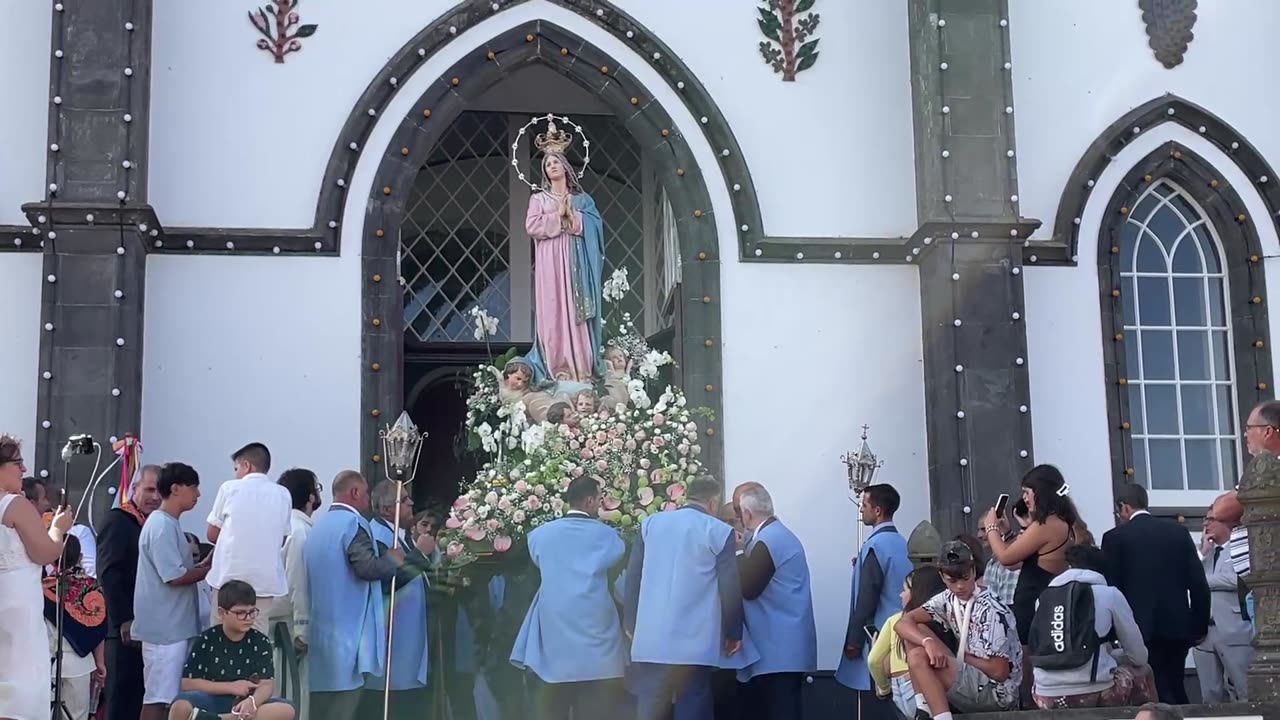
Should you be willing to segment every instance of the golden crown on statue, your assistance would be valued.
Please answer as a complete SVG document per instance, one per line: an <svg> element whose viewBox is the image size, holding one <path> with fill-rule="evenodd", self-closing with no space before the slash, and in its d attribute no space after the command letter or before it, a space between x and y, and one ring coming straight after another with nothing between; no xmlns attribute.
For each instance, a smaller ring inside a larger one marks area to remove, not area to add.
<svg viewBox="0 0 1280 720"><path fill-rule="evenodd" d="M578 179L583 177L591 158L591 143L581 126L566 116L559 116L550 113L546 115L534 117L519 130L516 139L512 144L511 163L516 170L519 179L535 191L541 189L538 185L528 180L519 163L521 141L533 126L546 122L547 130L538 134L533 139L534 146L542 153L556 153L563 154L575 141L574 134L580 137L583 153L581 169L575 172Z"/></svg>
<svg viewBox="0 0 1280 720"><path fill-rule="evenodd" d="M562 154L573 144L573 136L569 133L559 129L553 121L548 121L547 131L536 136L535 145L539 151L546 153L558 153Z"/></svg>

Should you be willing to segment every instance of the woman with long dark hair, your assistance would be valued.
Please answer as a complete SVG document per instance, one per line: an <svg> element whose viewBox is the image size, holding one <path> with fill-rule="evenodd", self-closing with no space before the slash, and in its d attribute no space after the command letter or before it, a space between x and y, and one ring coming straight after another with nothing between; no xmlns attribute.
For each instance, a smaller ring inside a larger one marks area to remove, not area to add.
<svg viewBox="0 0 1280 720"><path fill-rule="evenodd" d="M916 694L911 682L906 658L907 650L905 642L896 635L895 626L903 614L920 607L927 601L945 590L945 585L936 566L926 565L916 569L906 577L901 595L903 611L889 617L880 630L868 655L867 662L879 697L892 697L894 703L907 718L915 718L917 707Z"/></svg>
<svg viewBox="0 0 1280 720"><path fill-rule="evenodd" d="M1003 539L1008 529L1007 520L997 516L993 507L982 520L982 532L988 541L993 557L1006 567L1021 566L1012 607L1021 643L1025 646L1038 599L1052 579L1067 569L1066 551L1076 543L1076 528L1080 517L1068 494L1068 486L1060 471L1054 466L1045 464L1034 467L1021 479L1022 497L1029 511L1031 522L1020 535L1009 544Z"/></svg>

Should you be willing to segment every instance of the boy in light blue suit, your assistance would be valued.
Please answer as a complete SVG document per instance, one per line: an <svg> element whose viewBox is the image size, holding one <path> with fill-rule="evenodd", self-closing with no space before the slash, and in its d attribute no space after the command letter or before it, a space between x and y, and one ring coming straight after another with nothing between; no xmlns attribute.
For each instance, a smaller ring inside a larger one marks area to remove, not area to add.
<svg viewBox="0 0 1280 720"><path fill-rule="evenodd" d="M674 720L705 720L713 715L711 675L714 668L744 668L760 659L743 625L743 605L733 529L717 517L723 488L711 477L699 477L688 484L685 508L656 514L642 522L628 565L625 624L632 641L633 689L637 696L639 720L656 720L670 716L674 700Z"/></svg>
<svg viewBox="0 0 1280 720"><path fill-rule="evenodd" d="M869 485L862 494L860 520L871 529L854 563L850 604L850 612L843 652L836 674L836 680L845 687L862 692L872 690L871 678L865 659L870 646L869 639L863 628L873 627L877 632L890 616L902 610L901 591L912 566L907 552L907 541L897 530L893 518L900 505L900 494L889 484Z"/></svg>
<svg viewBox="0 0 1280 720"><path fill-rule="evenodd" d="M510 659L514 666L531 671L537 717L546 719L613 717L627 660L618 612L610 591L610 576L619 570L627 549L616 531L597 519L601 487L595 479L583 476L572 481L564 497L571 509L565 516L534 529L528 536L528 548L533 563L541 572L541 584L517 636Z"/></svg>

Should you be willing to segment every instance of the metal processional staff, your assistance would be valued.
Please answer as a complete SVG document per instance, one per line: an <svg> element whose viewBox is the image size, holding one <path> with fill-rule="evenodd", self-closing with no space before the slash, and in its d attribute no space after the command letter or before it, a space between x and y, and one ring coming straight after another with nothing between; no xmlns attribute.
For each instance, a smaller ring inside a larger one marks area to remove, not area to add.
<svg viewBox="0 0 1280 720"><path fill-rule="evenodd" d="M413 481L425 433L419 432L408 413L403 411L394 424L380 431L384 452L386 478L397 485L392 547L400 543L400 509L405 485ZM392 578L387 616L387 636L383 720L388 720L389 716L393 632L395 613L395 601L398 573Z"/></svg>
<svg viewBox="0 0 1280 720"><path fill-rule="evenodd" d="M861 445L856 453L848 453L840 459L847 467L848 498L856 507L860 516L864 491L871 485L877 471L883 464L871 450L867 442L869 427L866 423L862 426ZM864 537L864 526L860 517L856 523L857 531L855 556L860 558ZM862 693L858 692L858 719L862 718ZM859 572L861 568L855 568L855 572Z"/></svg>

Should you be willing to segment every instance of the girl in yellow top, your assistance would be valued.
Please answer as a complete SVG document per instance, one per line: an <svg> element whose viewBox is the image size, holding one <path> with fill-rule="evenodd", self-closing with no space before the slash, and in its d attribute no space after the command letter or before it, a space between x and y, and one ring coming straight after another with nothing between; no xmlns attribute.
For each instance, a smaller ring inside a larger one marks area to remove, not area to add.
<svg viewBox="0 0 1280 720"><path fill-rule="evenodd" d="M902 614L920 607L931 598L944 590L945 586L936 566L926 565L915 570L906 577L901 595L904 611L888 617L877 636L869 654L867 662L879 697L886 698L892 695L893 702L907 718L915 718L917 709L916 695L911 683L906 657L905 643L896 635L895 626Z"/></svg>

